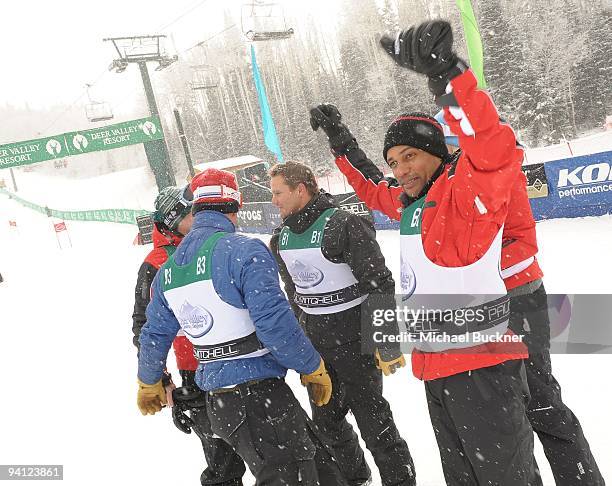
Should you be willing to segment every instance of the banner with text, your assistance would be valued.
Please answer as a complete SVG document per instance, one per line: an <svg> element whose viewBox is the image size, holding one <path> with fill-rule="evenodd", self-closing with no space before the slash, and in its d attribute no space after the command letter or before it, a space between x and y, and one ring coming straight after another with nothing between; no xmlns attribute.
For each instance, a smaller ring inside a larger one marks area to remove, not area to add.
<svg viewBox="0 0 612 486"><path fill-rule="evenodd" d="M530 200L535 219L537 220L564 217L596 216L610 213L612 209L612 151L547 162L544 165L548 193L546 197L541 197Z"/></svg>
<svg viewBox="0 0 612 486"><path fill-rule="evenodd" d="M147 142L153 140L163 139L163 133L159 117L154 116L76 132L70 132L55 136L8 144L0 145L0 169L14 167L97 151L109 150L135 144Z"/></svg>

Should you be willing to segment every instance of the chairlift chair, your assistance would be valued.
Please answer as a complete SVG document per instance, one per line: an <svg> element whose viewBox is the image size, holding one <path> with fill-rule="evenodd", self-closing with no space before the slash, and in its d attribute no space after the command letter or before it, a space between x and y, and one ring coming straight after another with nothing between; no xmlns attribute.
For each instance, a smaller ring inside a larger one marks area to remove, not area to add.
<svg viewBox="0 0 612 486"><path fill-rule="evenodd" d="M191 66L191 69L194 71L193 78L189 85L192 90L204 90L218 87L219 83L219 75L217 70L214 66L203 64Z"/></svg>
<svg viewBox="0 0 612 486"><path fill-rule="evenodd" d="M280 4L273 2L267 2L259 0L255 0L243 4L241 11L241 24L242 32L248 40L253 42L285 39L291 37L294 33L294 29L287 26L287 22L284 13L284 9Z"/></svg>
<svg viewBox="0 0 612 486"><path fill-rule="evenodd" d="M87 94L89 102L86 104L85 109L86 116L90 122L94 123L113 119L114 117L110 104L106 102L102 102L96 101L92 99L90 94L89 89L91 85L87 83Z"/></svg>

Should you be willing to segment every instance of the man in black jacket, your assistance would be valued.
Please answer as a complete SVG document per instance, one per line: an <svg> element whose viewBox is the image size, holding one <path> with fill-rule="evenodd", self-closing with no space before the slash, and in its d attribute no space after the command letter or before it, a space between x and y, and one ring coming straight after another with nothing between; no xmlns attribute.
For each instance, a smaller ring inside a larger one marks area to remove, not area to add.
<svg viewBox="0 0 612 486"><path fill-rule="evenodd" d="M355 432L345 418L350 409L354 415L362 436L376 463L384 486L416 484L413 462L407 445L398 432L388 403L382 396L382 371L387 376L406 363L398 347L380 347L370 354L363 354L366 343L362 341L362 325L372 324L372 314L375 309L395 309L394 281L376 241L373 225L366 219L338 208L331 195L319 190L315 177L307 166L294 162L273 166L270 172L273 204L279 208L283 222L270 239L270 247L277 260L288 298L306 333L323 358L333 382L333 394L328 406L312 407L313 420L330 439L341 469L350 485L369 484L371 475ZM394 320L391 330L385 331L397 334L397 324Z"/></svg>

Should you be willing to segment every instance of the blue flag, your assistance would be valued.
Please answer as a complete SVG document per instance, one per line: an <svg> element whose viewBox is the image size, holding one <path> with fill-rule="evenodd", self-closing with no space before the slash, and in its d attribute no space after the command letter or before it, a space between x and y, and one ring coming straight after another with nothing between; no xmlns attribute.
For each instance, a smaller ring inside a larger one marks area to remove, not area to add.
<svg viewBox="0 0 612 486"><path fill-rule="evenodd" d="M275 154L279 162L283 162L282 154L274 123L266 94L257 63L255 53L254 46L251 44L251 56L253 76L258 96L262 120L265 144L270 151Z"/></svg>

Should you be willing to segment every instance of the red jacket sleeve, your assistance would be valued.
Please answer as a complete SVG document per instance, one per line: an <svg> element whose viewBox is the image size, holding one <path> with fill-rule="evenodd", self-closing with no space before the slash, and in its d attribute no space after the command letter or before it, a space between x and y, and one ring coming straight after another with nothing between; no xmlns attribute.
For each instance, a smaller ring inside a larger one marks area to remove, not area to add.
<svg viewBox="0 0 612 486"><path fill-rule="evenodd" d="M198 362L194 355L193 345L185 335L179 335L174 339L173 344L174 351L177 363L177 368L180 370L186 370L195 371L198 366Z"/></svg>
<svg viewBox="0 0 612 486"><path fill-rule="evenodd" d="M380 211L387 215L390 219L399 220L401 216L402 205L399 198L402 193L401 187L397 186L390 186L388 181L382 178L376 181L371 178L366 178L364 174L358 169L344 156L339 156L335 161L337 166L345 176L357 195L370 209Z"/></svg>
<svg viewBox="0 0 612 486"><path fill-rule="evenodd" d="M511 190L519 173L523 156L523 148L517 147L515 135L511 127L501 122L495 106L489 94L485 91L477 89L477 82L473 72L469 70L451 80L450 84L459 107L446 107L444 116L452 132L457 134L463 154L458 163L455 174L456 179L454 196L461 213L470 218L475 209L481 214L495 213L509 201Z"/></svg>

